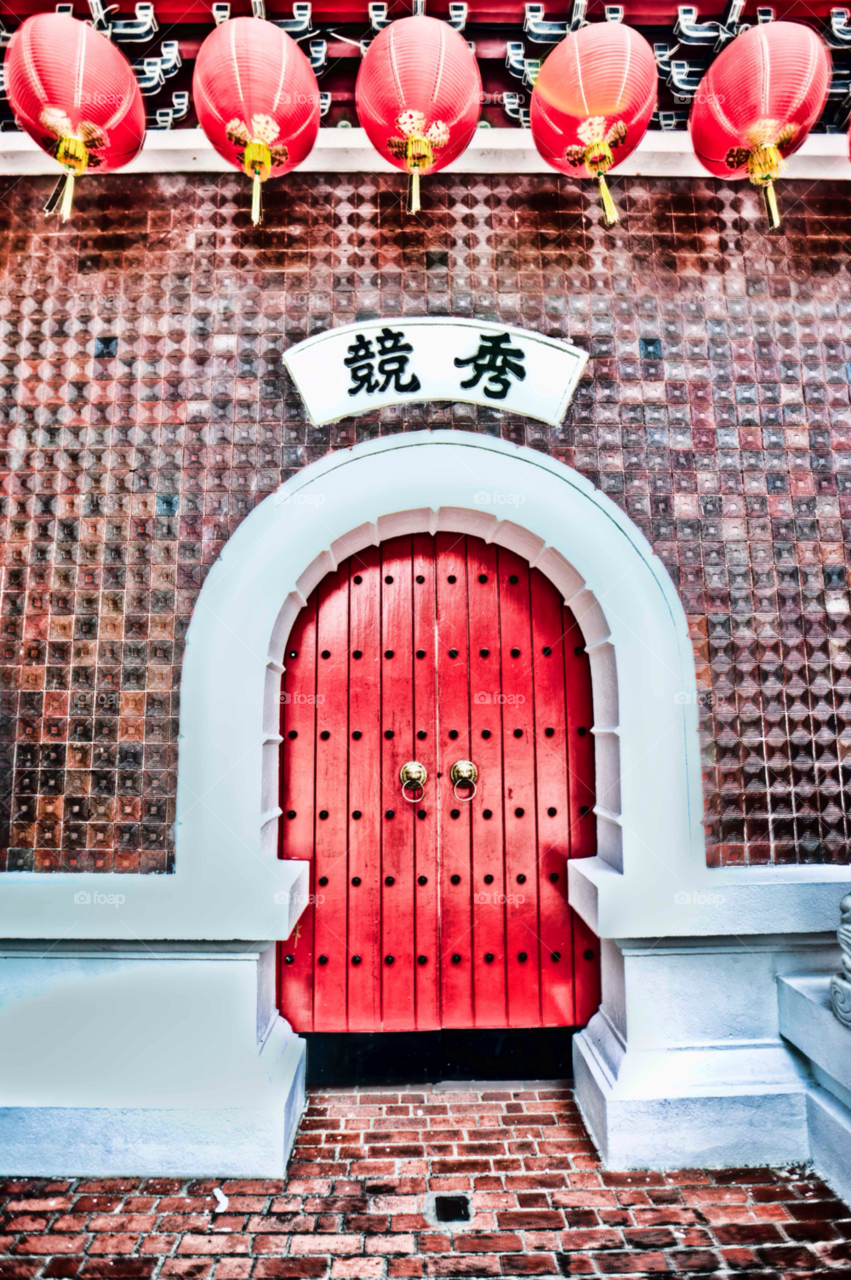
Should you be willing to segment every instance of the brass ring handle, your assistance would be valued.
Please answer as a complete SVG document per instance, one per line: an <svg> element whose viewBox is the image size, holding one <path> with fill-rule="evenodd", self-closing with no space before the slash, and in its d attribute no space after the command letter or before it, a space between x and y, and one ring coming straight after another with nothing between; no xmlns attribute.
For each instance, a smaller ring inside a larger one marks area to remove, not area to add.
<svg viewBox="0 0 851 1280"><path fill-rule="evenodd" d="M477 788L475 783L468 780L460 779L456 782L453 788L453 793L456 800L460 802L470 802L475 796L477 792ZM468 795L459 795L457 789L459 782L471 786L472 789Z"/></svg>
<svg viewBox="0 0 851 1280"><path fill-rule="evenodd" d="M450 778L453 784L453 795L457 801L470 802L475 796L477 792L477 784L478 771L476 765L470 760L461 760L453 764L450 770ZM459 795L458 790L459 785L470 788L469 794Z"/></svg>
<svg viewBox="0 0 851 1280"><path fill-rule="evenodd" d="M424 766L418 761L409 761L400 768L400 778L402 785L402 798L410 803L418 803L422 797L427 776L427 772ZM417 797L409 795L407 791L408 787L420 793Z"/></svg>

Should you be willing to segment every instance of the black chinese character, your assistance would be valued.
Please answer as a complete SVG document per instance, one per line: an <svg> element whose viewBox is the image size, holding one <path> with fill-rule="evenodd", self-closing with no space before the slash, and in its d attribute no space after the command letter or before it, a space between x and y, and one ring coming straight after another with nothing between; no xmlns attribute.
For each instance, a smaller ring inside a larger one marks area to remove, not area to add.
<svg viewBox="0 0 851 1280"><path fill-rule="evenodd" d="M375 378L375 371L374 366L375 354L371 341L358 334L355 341L348 349L344 363L350 370L353 384L349 391L349 395L354 395L361 391L372 393L378 389L379 384Z"/></svg>
<svg viewBox="0 0 851 1280"><path fill-rule="evenodd" d="M355 395L362 391L369 393L386 392L392 386L396 393L413 393L420 389L420 381L414 373L403 382L413 347L405 341L403 332L393 330L385 326L376 339L378 350L377 357L371 340L358 333L354 343L349 347L344 364L350 369L353 383L348 395Z"/></svg>
<svg viewBox="0 0 851 1280"><path fill-rule="evenodd" d="M464 388L475 387L485 377L484 394L492 399L504 400L510 388L510 378L514 377L519 381L525 380L526 372L522 363L526 356L521 349L510 346L511 334L504 333L500 335L481 335L479 348L475 355L465 359L455 358L455 367L473 366L473 374L460 384Z"/></svg>

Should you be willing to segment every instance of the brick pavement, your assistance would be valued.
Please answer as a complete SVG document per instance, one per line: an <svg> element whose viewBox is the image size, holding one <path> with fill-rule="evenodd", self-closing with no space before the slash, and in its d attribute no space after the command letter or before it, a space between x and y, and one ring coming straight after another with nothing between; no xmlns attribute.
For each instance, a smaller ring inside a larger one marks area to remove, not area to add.
<svg viewBox="0 0 851 1280"><path fill-rule="evenodd" d="M439 1086L413 1089L313 1092L286 1180L159 1178L4 1179L1 1183L0 1280L79 1277L95 1280L283 1280L293 1276L313 1280L382 1280L394 1277L590 1276L737 1275L774 1280L851 1275L851 1211L808 1169L692 1170L664 1173L602 1171L569 1089L542 1086ZM469 1196L470 1220L438 1223L435 1196ZM214 1191L217 1186L229 1202L219 1210Z"/></svg>

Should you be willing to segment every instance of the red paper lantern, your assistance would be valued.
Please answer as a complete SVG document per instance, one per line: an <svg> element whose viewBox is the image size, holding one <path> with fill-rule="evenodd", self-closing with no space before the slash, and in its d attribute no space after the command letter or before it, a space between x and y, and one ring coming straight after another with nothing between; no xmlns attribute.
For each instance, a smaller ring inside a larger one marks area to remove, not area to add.
<svg viewBox="0 0 851 1280"><path fill-rule="evenodd" d="M532 95L530 125L536 147L547 163L562 173L575 173L583 165L586 173L597 180L608 225L619 220L605 181L605 174L636 147L646 131L657 100L657 71L655 57L649 43L635 30L618 22L603 22L583 27L567 35L544 61Z"/></svg>
<svg viewBox="0 0 851 1280"><path fill-rule="evenodd" d="M118 48L89 25L65 14L47 13L30 16L11 38L4 64L6 92L18 124L67 171L45 209L50 214L59 207L63 221L70 216L75 178L90 169L115 170L130 162L141 149L145 134L145 109L137 81L129 61Z"/></svg>
<svg viewBox="0 0 851 1280"><path fill-rule="evenodd" d="M419 174L440 171L466 149L479 119L482 87L476 57L465 39L444 21L421 15L393 20L368 47L359 72L355 90L358 119L376 150L392 164L410 175L409 211L419 211Z"/></svg>
<svg viewBox="0 0 851 1280"><path fill-rule="evenodd" d="M772 22L751 27L725 48L713 62L698 87L689 118L689 129L696 156L710 173L727 180L749 177L752 183L763 188L771 228L780 225L773 183L784 166L784 158L799 149L824 107L831 79L831 57L822 39L807 26L788 22Z"/></svg>
<svg viewBox="0 0 851 1280"><path fill-rule="evenodd" d="M294 170L310 153L316 140L320 118L320 96L317 80L307 58L289 35L271 22L258 18L241 17L223 22L205 40L197 57L193 80L193 95L200 125L216 152L253 179L252 219L256 226L262 219L260 195L262 182Z"/></svg>

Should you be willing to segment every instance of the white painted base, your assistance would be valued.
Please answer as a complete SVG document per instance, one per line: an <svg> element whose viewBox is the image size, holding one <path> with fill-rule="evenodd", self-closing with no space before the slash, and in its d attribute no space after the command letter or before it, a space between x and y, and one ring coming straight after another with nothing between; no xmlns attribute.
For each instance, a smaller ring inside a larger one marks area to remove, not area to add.
<svg viewBox="0 0 851 1280"><path fill-rule="evenodd" d="M817 974L796 974L778 979L779 1021L781 1033L807 1060L813 1079L808 1094L808 1124L811 1157L816 1168L839 1195L847 1201L851 1200L851 1031L833 1015L830 1000L831 973Z"/></svg>
<svg viewBox="0 0 851 1280"><path fill-rule="evenodd" d="M804 1162L808 1157L806 1075L790 1053L779 1047L749 1050L674 1048L658 1053L624 1053L620 1075L613 1076L604 1053L615 1046L613 1031L599 1014L574 1042L574 1069L576 1089L585 1120L607 1166L613 1169L740 1166Z"/></svg>
<svg viewBox="0 0 851 1280"><path fill-rule="evenodd" d="M829 1185L847 1203L851 1202L851 1108L841 1102L826 1089L818 1087L810 1091L808 1098L808 1123L810 1138L810 1153L814 1166Z"/></svg>
<svg viewBox="0 0 851 1280"><path fill-rule="evenodd" d="M190 1176L283 1176L304 1104L305 1044L272 1007L274 950L242 945L167 950L161 943L135 947L102 944L87 951L53 946L50 951L6 949L0 956L0 1175L43 1176L179 1174Z"/></svg>
<svg viewBox="0 0 851 1280"><path fill-rule="evenodd" d="M805 1059L779 1035L776 973L830 969L838 950L832 937L805 938L716 939L603 944L604 1007L574 1041L574 1068L578 1105L608 1168L714 1167L794 1163L809 1159L808 1100L812 1079Z"/></svg>

